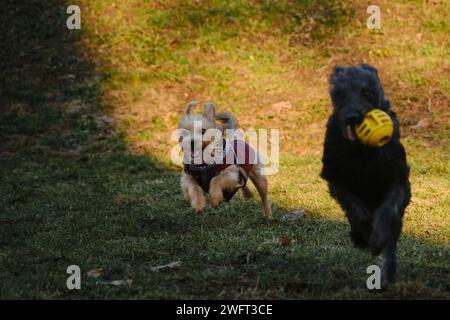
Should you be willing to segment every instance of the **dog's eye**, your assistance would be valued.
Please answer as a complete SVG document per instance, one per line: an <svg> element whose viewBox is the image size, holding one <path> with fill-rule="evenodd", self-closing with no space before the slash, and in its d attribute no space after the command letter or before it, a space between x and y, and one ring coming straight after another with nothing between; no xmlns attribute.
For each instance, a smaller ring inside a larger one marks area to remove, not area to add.
<svg viewBox="0 0 450 320"><path fill-rule="evenodd" d="M206 130L204 129L202 129L202 135L205 134Z"/></svg>

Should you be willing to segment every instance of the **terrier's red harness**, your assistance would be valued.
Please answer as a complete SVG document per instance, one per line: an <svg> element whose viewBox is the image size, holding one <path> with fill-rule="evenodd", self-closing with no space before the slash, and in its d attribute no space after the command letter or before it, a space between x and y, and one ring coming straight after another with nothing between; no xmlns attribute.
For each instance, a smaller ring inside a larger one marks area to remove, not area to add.
<svg viewBox="0 0 450 320"><path fill-rule="evenodd" d="M243 184L234 190L223 190L226 201L229 201L239 189L245 186L250 172L254 164L256 164L256 153L247 143L241 140L233 140L231 143L231 148L224 156L222 163L204 164L197 165L195 164L184 164L184 171L192 176L205 192L209 192L210 183L212 179L225 169L231 165L237 165L239 169L239 176Z"/></svg>

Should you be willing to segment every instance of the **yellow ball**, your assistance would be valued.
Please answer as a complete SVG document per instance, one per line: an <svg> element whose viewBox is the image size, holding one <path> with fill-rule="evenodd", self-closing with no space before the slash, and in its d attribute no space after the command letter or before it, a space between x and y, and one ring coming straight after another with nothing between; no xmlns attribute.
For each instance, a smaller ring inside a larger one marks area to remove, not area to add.
<svg viewBox="0 0 450 320"><path fill-rule="evenodd" d="M381 147L387 143L391 138L393 134L394 128L393 123L391 119L388 114L383 111L379 109L374 109L367 113L361 124L357 125L355 128L355 132L360 141L365 144L372 147Z"/></svg>

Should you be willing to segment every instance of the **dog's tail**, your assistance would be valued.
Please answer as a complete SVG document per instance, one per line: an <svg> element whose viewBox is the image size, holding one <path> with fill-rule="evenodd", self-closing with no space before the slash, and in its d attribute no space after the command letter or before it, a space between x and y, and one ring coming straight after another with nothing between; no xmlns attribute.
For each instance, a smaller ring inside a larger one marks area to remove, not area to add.
<svg viewBox="0 0 450 320"><path fill-rule="evenodd" d="M231 112L223 112L216 114L216 119L222 122L223 124L223 129L238 129L239 127L236 119Z"/></svg>
<svg viewBox="0 0 450 320"><path fill-rule="evenodd" d="M190 115L192 110L198 103L198 101L196 100L192 100L194 101L189 102L186 107L185 113L186 115Z"/></svg>

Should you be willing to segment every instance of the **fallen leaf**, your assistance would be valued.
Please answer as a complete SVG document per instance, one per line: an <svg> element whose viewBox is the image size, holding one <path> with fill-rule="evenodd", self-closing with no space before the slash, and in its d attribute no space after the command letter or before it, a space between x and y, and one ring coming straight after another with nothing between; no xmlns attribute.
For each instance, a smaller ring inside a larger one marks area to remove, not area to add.
<svg viewBox="0 0 450 320"><path fill-rule="evenodd" d="M115 123L115 120L113 118L106 115L104 115L96 118L96 122L98 126L102 127L106 125L111 125Z"/></svg>
<svg viewBox="0 0 450 320"><path fill-rule="evenodd" d="M291 244L291 240L288 238L284 236L279 239L279 244L280 246L284 246L285 247L290 245Z"/></svg>
<svg viewBox="0 0 450 320"><path fill-rule="evenodd" d="M158 271L164 269L169 269L178 268L182 266L181 261L176 261L168 264L159 266L151 267L150 270L153 271Z"/></svg>
<svg viewBox="0 0 450 320"><path fill-rule="evenodd" d="M87 277L92 278L97 278L101 276L103 274L104 270L103 268L97 268L99 269L94 269L90 271L89 271L86 273Z"/></svg>
<svg viewBox="0 0 450 320"><path fill-rule="evenodd" d="M282 101L277 103L276 103L272 105L272 110L279 112L285 109L292 109L292 105L290 101Z"/></svg>
<svg viewBox="0 0 450 320"><path fill-rule="evenodd" d="M111 91L107 94L111 97L115 98L119 98L122 94L122 92L118 91Z"/></svg>
<svg viewBox="0 0 450 320"><path fill-rule="evenodd" d="M127 280L117 280L109 282L104 282L101 284L108 285L120 286L124 285L131 286L133 281L129 279Z"/></svg>
<svg viewBox="0 0 450 320"><path fill-rule="evenodd" d="M303 210L297 210L293 212L282 217L282 220L285 221L292 221L300 218L306 215L306 212Z"/></svg>
<svg viewBox="0 0 450 320"><path fill-rule="evenodd" d="M418 123L410 127L413 129L426 128L432 125L432 120L428 118L425 118L420 120L419 119Z"/></svg>

